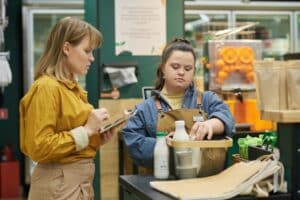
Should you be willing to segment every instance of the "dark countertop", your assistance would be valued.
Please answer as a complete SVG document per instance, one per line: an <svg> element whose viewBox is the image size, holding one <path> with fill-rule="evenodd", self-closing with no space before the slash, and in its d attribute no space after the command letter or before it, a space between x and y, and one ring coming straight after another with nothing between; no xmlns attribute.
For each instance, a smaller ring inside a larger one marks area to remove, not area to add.
<svg viewBox="0 0 300 200"><path fill-rule="evenodd" d="M131 192L141 199L146 200L171 200L174 199L170 197L151 188L150 183L152 181L156 179L152 176L134 175L121 175L119 179L119 183L120 183L122 187Z"/></svg>
<svg viewBox="0 0 300 200"><path fill-rule="evenodd" d="M151 188L150 183L152 181L156 179L152 176L148 175L121 175L119 178L119 182L123 189L135 194L136 196L142 200L173 200L173 198ZM275 195L271 195L270 197L266 198L260 198L263 199L270 199L283 200L287 200L292 199L290 194L277 194ZM239 196L234 198L234 199L239 200L252 200L256 199L255 197L247 196Z"/></svg>

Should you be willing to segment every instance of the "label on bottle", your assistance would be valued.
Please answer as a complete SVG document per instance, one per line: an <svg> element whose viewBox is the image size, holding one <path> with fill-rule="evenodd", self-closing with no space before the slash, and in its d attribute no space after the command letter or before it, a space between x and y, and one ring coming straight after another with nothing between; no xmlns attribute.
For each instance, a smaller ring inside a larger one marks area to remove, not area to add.
<svg viewBox="0 0 300 200"><path fill-rule="evenodd" d="M155 178L160 179L167 179L169 176L169 149L166 143L165 138L165 137L161 138L158 138L154 149L154 174Z"/></svg>
<svg viewBox="0 0 300 200"><path fill-rule="evenodd" d="M159 155L161 156L156 156L154 164L154 174L155 178L160 179L167 179L169 175L169 162L167 158L166 160L167 156L165 156Z"/></svg>

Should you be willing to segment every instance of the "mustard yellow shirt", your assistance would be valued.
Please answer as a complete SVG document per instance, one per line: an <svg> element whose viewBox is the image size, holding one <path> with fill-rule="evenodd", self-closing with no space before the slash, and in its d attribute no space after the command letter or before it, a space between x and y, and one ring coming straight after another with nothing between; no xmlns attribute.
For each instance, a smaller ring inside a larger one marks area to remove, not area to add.
<svg viewBox="0 0 300 200"><path fill-rule="evenodd" d="M92 109L92 105L87 102L87 92L82 89L77 83L71 82L61 82L51 77L45 75L36 80L27 93L21 100L19 109L20 113L20 146L23 153L30 157L33 161L44 163L52 162L61 163L70 163L85 158L93 158L100 143L100 139L98 135L88 138L86 131L82 126L85 124Z"/></svg>
<svg viewBox="0 0 300 200"><path fill-rule="evenodd" d="M180 109L182 106L184 94L184 93L185 92L174 95L172 95L168 94L168 93L165 89L164 87L161 92L161 94L164 98L169 104L172 108L173 109Z"/></svg>

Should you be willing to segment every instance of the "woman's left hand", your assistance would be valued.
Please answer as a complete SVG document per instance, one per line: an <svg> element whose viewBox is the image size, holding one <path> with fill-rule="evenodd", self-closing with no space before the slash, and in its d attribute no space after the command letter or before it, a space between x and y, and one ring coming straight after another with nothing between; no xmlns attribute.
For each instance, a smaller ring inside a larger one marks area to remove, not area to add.
<svg viewBox="0 0 300 200"><path fill-rule="evenodd" d="M114 133L113 129L111 129L101 134L100 135L100 145L104 145L105 144L109 141L110 141L113 135L113 131Z"/></svg>
<svg viewBox="0 0 300 200"><path fill-rule="evenodd" d="M213 129L212 124L207 121L203 121L205 122L197 122L193 125L191 130L190 133L190 137L195 139L196 140L204 140L206 137L207 135L207 139L212 139L213 133Z"/></svg>

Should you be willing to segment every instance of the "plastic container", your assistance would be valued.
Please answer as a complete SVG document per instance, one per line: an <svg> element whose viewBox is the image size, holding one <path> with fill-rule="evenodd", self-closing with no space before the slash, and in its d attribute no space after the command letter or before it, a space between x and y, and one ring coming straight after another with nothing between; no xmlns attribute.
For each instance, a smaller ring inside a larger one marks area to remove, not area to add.
<svg viewBox="0 0 300 200"><path fill-rule="evenodd" d="M253 65L255 60L261 60L262 56L262 44L261 40L210 40L208 43L208 54L210 67L209 80L209 90L216 90L220 89L224 91L230 91L239 88L242 90L255 90L254 78L254 74Z"/></svg>
<svg viewBox="0 0 300 200"><path fill-rule="evenodd" d="M187 141L189 140L189 136L186 131L185 128L185 121L181 120L177 120L179 121L175 121L175 132L173 136L173 139L176 140L183 141Z"/></svg>
<svg viewBox="0 0 300 200"><path fill-rule="evenodd" d="M259 131L272 130L274 129L272 121L268 120L263 120L259 119L261 118L260 112L257 105L257 100L255 99L244 99L242 103L238 100L228 100L224 101L229 107L231 112L233 115L235 119L236 123L243 124L250 124L251 126L251 131Z"/></svg>
<svg viewBox="0 0 300 200"><path fill-rule="evenodd" d="M261 120L260 113L260 112L257 107L257 100L255 99L246 99L245 101L244 99L245 115L245 122L253 124L253 125L251 128L251 130L256 131L273 130L273 125L271 121L265 120Z"/></svg>
<svg viewBox="0 0 300 200"><path fill-rule="evenodd" d="M214 175L224 170L227 152L228 147L232 147L232 139L227 137L219 140L213 140L191 141L182 141L171 139L167 140L168 144L175 150L179 148L184 149L191 149L195 148L199 149L200 153L199 157L197 161L197 172L195 175L194 171L196 167L193 163L195 158L192 155L192 164L190 167L186 167L189 165L185 165L185 170L182 170L183 166L178 165L182 163L175 163L177 170L177 178L183 178L204 177ZM185 160L188 160L186 156ZM199 171L198 169L199 166Z"/></svg>
<svg viewBox="0 0 300 200"><path fill-rule="evenodd" d="M192 155L193 153L191 148L188 148L185 147L181 148L174 148L174 158L175 176L178 178L182 177L181 173L185 173L185 168L187 168L187 169L192 167ZM185 121L181 120L177 120L179 121L175 121L175 132L173 136L173 139L177 141L189 141L189 136L186 131L185 128ZM186 177L186 176L187 175L183 176Z"/></svg>

